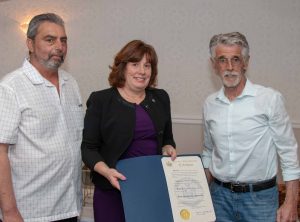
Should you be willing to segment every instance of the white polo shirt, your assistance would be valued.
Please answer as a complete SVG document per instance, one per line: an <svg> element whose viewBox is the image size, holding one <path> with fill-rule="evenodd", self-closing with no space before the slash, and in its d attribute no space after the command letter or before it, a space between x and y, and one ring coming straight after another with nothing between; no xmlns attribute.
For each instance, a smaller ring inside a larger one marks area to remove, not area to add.
<svg viewBox="0 0 300 222"><path fill-rule="evenodd" d="M21 68L5 76L0 83L0 143L10 144L8 153L11 167L13 186L19 211L26 222L46 222L79 216L81 207L81 154L80 149L83 125L83 108L78 85L72 76L63 70L59 70L59 95L55 86L43 77L39 73L26 59Z"/></svg>

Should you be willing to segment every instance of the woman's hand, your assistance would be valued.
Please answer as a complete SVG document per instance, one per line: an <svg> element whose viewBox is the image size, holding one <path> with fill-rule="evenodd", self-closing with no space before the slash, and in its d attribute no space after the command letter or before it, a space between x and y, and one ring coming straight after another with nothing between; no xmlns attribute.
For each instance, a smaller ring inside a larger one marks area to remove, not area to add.
<svg viewBox="0 0 300 222"><path fill-rule="evenodd" d="M115 169L111 168L108 168L104 176L107 178L112 185L114 187L118 189L119 191L120 189L119 179L120 180L126 180L126 177L120 173Z"/></svg>
<svg viewBox="0 0 300 222"><path fill-rule="evenodd" d="M112 186L119 190L120 190L120 187L119 180L126 180L126 178L123 174L119 173L116 169L112 168L110 168L103 162L99 162L95 165L94 170L97 172L107 178L108 181L110 182Z"/></svg>
<svg viewBox="0 0 300 222"><path fill-rule="evenodd" d="M169 145L164 145L166 146L163 146L162 150L162 154L165 155L171 156L171 159L174 160L176 159L177 155L176 150L173 146Z"/></svg>

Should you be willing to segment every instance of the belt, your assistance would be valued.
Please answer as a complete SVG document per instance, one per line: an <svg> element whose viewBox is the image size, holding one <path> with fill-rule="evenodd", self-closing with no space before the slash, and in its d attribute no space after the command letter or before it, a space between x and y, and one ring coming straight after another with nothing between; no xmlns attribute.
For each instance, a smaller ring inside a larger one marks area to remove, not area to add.
<svg viewBox="0 0 300 222"><path fill-rule="evenodd" d="M229 189L233 192L239 193L244 192L250 192L252 186L252 191L259 191L271 188L275 186L276 184L276 177L273 177L272 179L255 183L250 184L244 183L240 183L222 182L215 178L214 181L216 183L219 185Z"/></svg>

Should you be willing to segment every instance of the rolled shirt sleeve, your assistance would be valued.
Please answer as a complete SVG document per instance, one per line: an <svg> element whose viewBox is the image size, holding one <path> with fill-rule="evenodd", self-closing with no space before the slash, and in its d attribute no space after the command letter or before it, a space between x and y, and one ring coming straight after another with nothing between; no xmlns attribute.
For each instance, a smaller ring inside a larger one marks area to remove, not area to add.
<svg viewBox="0 0 300 222"><path fill-rule="evenodd" d="M206 121L205 122L206 117L205 119L206 110L206 106L204 104L203 111L203 122L204 140L204 145L202 155L201 155L204 168L209 168L212 158L212 153L213 145L211 137L209 131L208 125Z"/></svg>
<svg viewBox="0 0 300 222"><path fill-rule="evenodd" d="M284 105L284 100L281 94L278 92L274 94L273 99L272 106L270 106L270 118L269 122L271 134L276 147L279 158L282 171L283 180L288 181L298 179L300 178L300 173L298 153L298 147L297 142L294 135L290 120Z"/></svg>

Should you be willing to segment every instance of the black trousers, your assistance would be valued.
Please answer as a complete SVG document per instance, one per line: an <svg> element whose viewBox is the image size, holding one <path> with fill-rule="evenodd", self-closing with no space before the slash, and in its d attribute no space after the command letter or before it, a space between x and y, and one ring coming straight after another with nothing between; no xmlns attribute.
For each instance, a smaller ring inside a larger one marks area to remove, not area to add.
<svg viewBox="0 0 300 222"><path fill-rule="evenodd" d="M74 218L70 218L57 221L52 221L55 222L77 222L78 220L78 218L76 217L72 217Z"/></svg>
<svg viewBox="0 0 300 222"><path fill-rule="evenodd" d="M52 221L55 222L77 222L77 220L78 222L77 217L72 217L74 218L70 218L57 221ZM1 218L0 221L1 222L2 222Z"/></svg>

